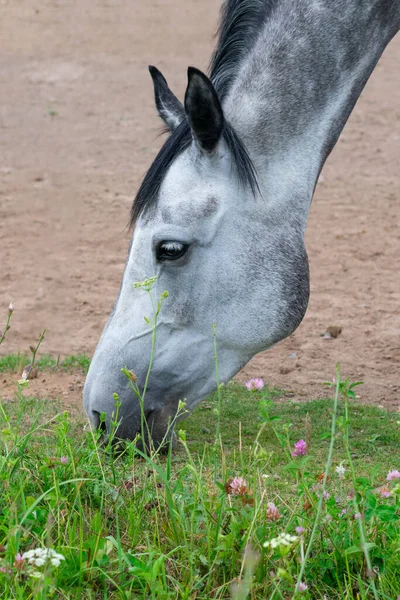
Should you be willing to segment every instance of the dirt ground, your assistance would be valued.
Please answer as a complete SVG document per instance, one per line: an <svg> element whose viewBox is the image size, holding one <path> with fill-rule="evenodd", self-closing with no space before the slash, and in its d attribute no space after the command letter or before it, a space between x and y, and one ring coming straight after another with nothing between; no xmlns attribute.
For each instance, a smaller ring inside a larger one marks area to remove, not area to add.
<svg viewBox="0 0 400 600"><path fill-rule="evenodd" d="M205 69L211 52L219 5L215 0L106 0L18 0L0 0L0 305L4 318L10 299L15 303L13 326L0 352L27 351L42 329L48 329L42 351L63 355L81 352L92 354L118 291L130 237L126 227L131 202L140 181L161 143L147 64L154 64L164 71L172 88L182 97L188 64ZM321 383L334 377L336 363L340 361L343 375L366 382L359 390L360 399L400 410L400 169L400 37L392 42L370 80L325 168L313 202L307 234L312 290L308 313L296 333L277 347L256 357L238 377L260 376L281 387L294 390L300 398L315 397L326 392ZM32 383L32 390L48 395L61 394L68 402L80 407L83 378L77 375L48 374ZM340 326L343 332L334 340L319 336L330 326ZM10 376L0 379L4 391L9 388Z"/></svg>

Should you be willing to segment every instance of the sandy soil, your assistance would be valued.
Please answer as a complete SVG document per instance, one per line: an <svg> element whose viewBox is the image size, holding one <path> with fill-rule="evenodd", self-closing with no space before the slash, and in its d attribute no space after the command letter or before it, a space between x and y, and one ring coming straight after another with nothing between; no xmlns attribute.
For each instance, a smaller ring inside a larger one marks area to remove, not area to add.
<svg viewBox="0 0 400 600"><path fill-rule="evenodd" d="M4 316L10 299L15 302L13 327L1 352L25 351L44 328L48 329L42 351L57 354L93 352L118 290L129 241L126 225L132 199L139 182L161 142L157 137L160 125L154 111L151 82L146 67L154 63L164 71L172 88L183 96L187 64L205 69L212 47L219 3L214 0L127 1L119 0L41 0L0 0L1 77L0 94L0 303ZM256 357L238 377L260 376L305 398L324 394L323 382L333 378L336 361L341 363L343 375L366 382L359 393L362 400L400 409L400 255L399 251L400 195L399 155L400 151L400 39L396 38L383 56L326 166L313 202L307 235L311 269L312 295L307 315L297 332L277 347ZM33 381L32 388L48 395L60 394L79 406L83 377L58 374ZM319 336L331 325L342 327L342 335L330 341ZM0 379L0 389L9 390L10 376Z"/></svg>

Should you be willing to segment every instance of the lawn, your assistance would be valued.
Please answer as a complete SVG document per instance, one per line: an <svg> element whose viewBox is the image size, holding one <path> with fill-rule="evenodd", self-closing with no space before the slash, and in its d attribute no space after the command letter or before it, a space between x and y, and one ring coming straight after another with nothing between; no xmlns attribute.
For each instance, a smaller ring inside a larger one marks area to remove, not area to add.
<svg viewBox="0 0 400 600"><path fill-rule="evenodd" d="M102 448L84 420L64 412L59 400L48 402L29 396L29 385L17 385L14 400L2 403L0 418L0 594L5 600L57 598L82 599L198 599L225 598L262 600L298 597L316 599L396 599L400 591L400 498L400 428L397 414L357 403L351 386L337 377L336 387L327 387L326 398L299 403L283 391L267 387L253 392L234 382L223 387L176 426L178 445L166 455L141 455L131 443L117 453L110 444ZM62 362L45 357L39 368L87 369L88 361L78 356ZM0 359L0 369L19 369L25 358L6 356Z"/></svg>

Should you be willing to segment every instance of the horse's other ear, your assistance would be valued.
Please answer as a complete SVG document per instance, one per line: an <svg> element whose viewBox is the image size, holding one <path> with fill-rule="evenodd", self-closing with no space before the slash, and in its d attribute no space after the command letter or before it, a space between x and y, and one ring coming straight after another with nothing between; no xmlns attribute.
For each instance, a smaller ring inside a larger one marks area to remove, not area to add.
<svg viewBox="0 0 400 600"><path fill-rule="evenodd" d="M176 97L169 88L166 80L160 71L155 66L149 66L149 71L153 80L155 101L159 115L166 124L171 132L175 130L185 117L185 113L183 105Z"/></svg>
<svg viewBox="0 0 400 600"><path fill-rule="evenodd" d="M218 97L213 85L206 75L197 69L189 66L188 71L188 84L185 96L185 110L192 132L194 138L202 149L208 152L212 152L215 148L221 136L224 123L224 118L222 108Z"/></svg>

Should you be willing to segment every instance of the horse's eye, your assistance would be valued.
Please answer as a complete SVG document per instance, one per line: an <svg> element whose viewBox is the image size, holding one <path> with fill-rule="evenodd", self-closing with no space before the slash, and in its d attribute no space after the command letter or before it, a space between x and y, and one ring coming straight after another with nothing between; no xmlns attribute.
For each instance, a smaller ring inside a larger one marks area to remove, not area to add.
<svg viewBox="0 0 400 600"><path fill-rule="evenodd" d="M158 262L167 261L172 261L176 260L180 258L188 251L189 245L178 241L166 241L168 240L160 242L157 246L156 251L156 259Z"/></svg>

